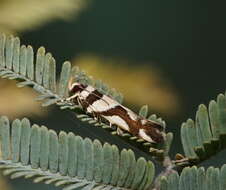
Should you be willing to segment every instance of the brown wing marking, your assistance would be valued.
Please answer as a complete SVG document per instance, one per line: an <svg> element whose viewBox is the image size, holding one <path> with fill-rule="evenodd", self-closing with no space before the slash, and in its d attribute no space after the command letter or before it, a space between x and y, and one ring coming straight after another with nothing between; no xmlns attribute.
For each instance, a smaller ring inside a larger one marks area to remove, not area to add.
<svg viewBox="0 0 226 190"><path fill-rule="evenodd" d="M146 124L144 124L142 125L141 121L143 118L138 117L138 119L136 120L131 119L128 114L126 109L125 109L121 106L119 105L115 107L103 112L97 112L101 115L106 116L112 116L116 115L122 118L128 125L130 130L128 131L131 132L133 135L138 136L139 136L139 131L140 129L144 129L145 133L149 136L150 136L153 141L158 143L163 141L164 138L161 132L162 130L162 126L161 125L151 121L147 120ZM160 128L161 130L159 130Z"/></svg>

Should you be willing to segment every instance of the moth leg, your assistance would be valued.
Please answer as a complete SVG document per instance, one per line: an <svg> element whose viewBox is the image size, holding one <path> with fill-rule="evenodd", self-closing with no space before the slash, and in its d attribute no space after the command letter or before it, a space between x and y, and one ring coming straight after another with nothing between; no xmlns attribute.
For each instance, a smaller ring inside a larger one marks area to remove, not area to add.
<svg viewBox="0 0 226 190"><path fill-rule="evenodd" d="M76 101L79 96L78 94L75 94L66 98L64 98L66 102L67 101L69 102L72 101L74 99L76 99Z"/></svg>
<svg viewBox="0 0 226 190"><path fill-rule="evenodd" d="M123 130L119 127L117 127L117 134L121 136L124 134Z"/></svg>
<svg viewBox="0 0 226 190"><path fill-rule="evenodd" d="M95 112L93 109L91 113L93 117L93 118L98 121L98 117L96 112ZM90 109L92 109L91 107Z"/></svg>
<svg viewBox="0 0 226 190"><path fill-rule="evenodd" d="M79 106L83 107L82 103L82 99L78 96L77 95L76 100Z"/></svg>
<svg viewBox="0 0 226 190"><path fill-rule="evenodd" d="M95 112L93 112L94 118L99 122L97 123L101 123L101 117L99 113Z"/></svg>
<svg viewBox="0 0 226 190"><path fill-rule="evenodd" d="M85 111L90 114L91 114L93 118L99 122L101 121L100 114L98 114L92 106L93 105L89 105L87 101L81 97L80 98L79 96L78 101L81 107L84 107L82 108L86 107L86 109ZM89 110L86 110L88 109L89 107Z"/></svg>
<svg viewBox="0 0 226 190"><path fill-rule="evenodd" d="M78 95L77 97L76 95L76 99L78 103L83 109L83 110L92 115L95 120L100 123L101 122L101 118L100 114L95 111L94 107L87 102L82 96ZM90 110L88 111L87 109L89 108Z"/></svg>
<svg viewBox="0 0 226 190"><path fill-rule="evenodd" d="M73 105L73 104L71 100L72 99L66 98L61 98L59 101L58 99L56 103L60 105L64 105L69 106Z"/></svg>

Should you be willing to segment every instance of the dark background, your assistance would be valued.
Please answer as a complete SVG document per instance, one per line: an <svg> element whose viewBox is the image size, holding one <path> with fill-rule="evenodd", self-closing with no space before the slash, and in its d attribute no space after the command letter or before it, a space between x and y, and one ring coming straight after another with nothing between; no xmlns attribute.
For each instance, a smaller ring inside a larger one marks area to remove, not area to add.
<svg viewBox="0 0 226 190"><path fill-rule="evenodd" d="M199 104L203 103L207 105L211 99L216 99L217 94L225 92L226 66L225 46L226 42L226 20L224 6L215 1L156 1L113 0L115 1L97 0L91 2L90 6L77 17L68 21L53 21L43 26L30 31L26 31L20 34L21 41L25 44L30 44L36 49L40 46L45 46L47 50L52 53L59 65L66 60L70 60L81 53L90 52L101 56L118 57L127 58L141 64L155 62L160 69L167 75L167 80L174 84L183 100L183 108L181 113L177 116L172 118L166 115L164 119L167 123L167 130L174 132L175 137L172 151L172 155L178 152L182 152L180 141L180 132L179 130L181 123L189 118L195 118L195 113ZM107 132L100 129L75 125L76 121L71 113L59 111L56 107L47 118L33 118L37 123L46 125L57 130L74 131L84 137L98 138L104 142L107 141L118 145L122 148L125 147L133 148L116 137L111 137ZM203 165L208 165L212 164L219 165L224 163L225 154L221 153L220 160L212 159L212 162L207 162ZM25 181L21 180L11 181L19 187ZM32 185L37 189L44 188L48 190L49 186ZM135 148L138 156L149 157Z"/></svg>

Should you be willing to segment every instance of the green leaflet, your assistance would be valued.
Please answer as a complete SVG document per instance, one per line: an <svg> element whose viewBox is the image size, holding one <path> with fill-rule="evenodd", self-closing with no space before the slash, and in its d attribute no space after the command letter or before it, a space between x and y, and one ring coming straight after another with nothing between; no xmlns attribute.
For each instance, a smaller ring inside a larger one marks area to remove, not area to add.
<svg viewBox="0 0 226 190"><path fill-rule="evenodd" d="M22 45L20 49L20 55L19 60L20 64L19 69L20 74L26 77L27 69L27 58L28 60L27 55L27 50L26 46Z"/></svg>
<svg viewBox="0 0 226 190"><path fill-rule="evenodd" d="M68 149L71 151L69 155L68 156L68 174L70 177L74 177L76 176L77 166L77 153L78 153L76 149L73 147L76 147L75 136L73 133L69 133L68 136Z"/></svg>
<svg viewBox="0 0 226 190"><path fill-rule="evenodd" d="M13 53L13 71L15 71L15 73L19 73L20 62L19 58L20 60L20 42L19 38L15 38L14 40Z"/></svg>
<svg viewBox="0 0 226 190"><path fill-rule="evenodd" d="M62 131L58 136L54 130L48 130L45 126L40 127L35 124L31 126L29 120L25 118L21 120L15 119L11 125L6 117L0 117L0 136L2 157L0 159L1 166L0 167L4 169L4 174L9 175L13 178L24 177L28 178L33 177L35 182L39 182L43 181L47 184L53 183L57 186L61 186L64 185L64 189L75 189L81 187L86 190L89 190L93 188L100 189L120 189L124 188L135 189L147 189L152 182L154 174L154 167L153 163L142 158L137 159L136 161L134 153L130 150L124 150L119 152L117 146L106 143L104 146L97 140L92 141L87 138L84 139L71 133L68 134Z"/></svg>
<svg viewBox="0 0 226 190"><path fill-rule="evenodd" d="M56 91L56 63L54 58L52 56L49 61L48 59L49 66L49 70L48 74L49 72L49 77L45 77L48 78L49 78L49 88L54 94Z"/></svg>
<svg viewBox="0 0 226 190"><path fill-rule="evenodd" d="M45 56L44 68L43 79L43 86L47 89L49 89L50 85L49 76L50 76L49 71L50 73L50 62L52 58L52 55L49 53L48 52Z"/></svg>
<svg viewBox="0 0 226 190"><path fill-rule="evenodd" d="M20 157L20 147L21 131L21 124L20 120L17 119L13 121L12 124L11 140L13 141L11 143L12 147L12 162L18 162Z"/></svg>
<svg viewBox="0 0 226 190"><path fill-rule="evenodd" d="M45 126L41 126L40 131L41 129L41 141L40 148L41 146L40 151L40 168L44 171L48 169L49 153L49 134L48 130Z"/></svg>
<svg viewBox="0 0 226 190"><path fill-rule="evenodd" d="M219 94L216 101L210 101L208 108L204 105L199 105L196 115L196 120L194 121L188 118L187 122L183 123L181 127L181 137L184 151L186 157L192 162L195 160L197 162L204 160L215 154L226 147L226 100L224 94Z"/></svg>
<svg viewBox="0 0 226 190"><path fill-rule="evenodd" d="M127 177L127 176L129 173L129 171L130 167L134 167L130 165L130 161L129 156L130 156L128 152L126 151L128 150L123 149L121 153L120 162L121 160L119 167L121 168L120 171L117 183L117 186L123 186Z"/></svg>
<svg viewBox="0 0 226 190"><path fill-rule="evenodd" d="M132 186L133 190L134 189L138 188L141 182L141 180L144 176L146 171L145 170L146 160L145 162L144 158L139 158L136 164L135 169L135 174L134 179L131 186Z"/></svg>
<svg viewBox="0 0 226 190"><path fill-rule="evenodd" d="M143 117L143 118L147 118L148 114L148 107L149 106L145 105L140 108L139 115Z"/></svg>
<svg viewBox="0 0 226 190"><path fill-rule="evenodd" d="M49 132L49 168L51 173L56 173L58 171L59 157L59 146L58 137L55 131L51 130Z"/></svg>
<svg viewBox="0 0 226 190"><path fill-rule="evenodd" d="M6 160L10 159L10 133L9 122L8 118L4 116L4 117L1 118L0 123L0 131L1 147L2 157L5 161Z"/></svg>
<svg viewBox="0 0 226 190"><path fill-rule="evenodd" d="M28 46L27 49L26 53L27 53L26 61L27 65L27 76L30 80L34 80L34 55L33 48L30 46ZM44 77L49 75L48 74L48 73L44 75Z"/></svg>
<svg viewBox="0 0 226 190"><path fill-rule="evenodd" d="M20 148L20 159L23 165L27 165L29 161L30 145L30 140L31 132L30 123L28 119L24 118L21 122L21 131Z"/></svg>
<svg viewBox="0 0 226 190"><path fill-rule="evenodd" d="M179 177L178 172L174 172L170 174L171 175L161 177L160 182L160 190L207 190L205 189L212 190L224 190L226 186L225 179L225 171L226 165L222 165L221 169L210 167L205 171L206 170L202 167L198 168L196 166L190 167L185 167L182 171Z"/></svg>
<svg viewBox="0 0 226 190"><path fill-rule="evenodd" d="M63 66L62 67L61 75L60 76L59 87L58 92L60 96L61 97L65 97L68 89L67 85L70 77L71 71L71 66L70 62L64 62Z"/></svg>
<svg viewBox="0 0 226 190"><path fill-rule="evenodd" d="M5 51L6 49L5 56L5 62L6 66L8 69L12 69L13 55L13 53L14 39L12 35L8 36L7 35L6 42L6 46Z"/></svg>
<svg viewBox="0 0 226 190"><path fill-rule="evenodd" d="M78 178L81 179L85 177L86 165L86 154L87 156L86 152L83 139L81 137L77 136L76 139L76 148L78 152L77 157L77 167L78 165L77 174ZM100 161L101 163L101 160Z"/></svg>
<svg viewBox="0 0 226 190"><path fill-rule="evenodd" d="M103 163L104 161L103 166L103 181L106 185L107 184L109 183L111 179L111 174L113 169L112 165L113 167L113 161L114 163L113 156L113 150L110 144L106 143L105 143L103 147Z"/></svg>
<svg viewBox="0 0 226 190"><path fill-rule="evenodd" d="M5 67L5 47L6 39L6 35L1 33L0 36L0 65L1 67Z"/></svg>
<svg viewBox="0 0 226 190"><path fill-rule="evenodd" d="M90 154L87 154L86 159L86 171L85 173L86 179L90 181L93 180L94 174L94 149L92 141L88 138L85 138L84 142L84 146L86 147L84 147L87 152L90 152Z"/></svg>
<svg viewBox="0 0 226 190"><path fill-rule="evenodd" d="M39 164L39 160L41 145L41 127L40 129L37 125L33 125L31 129L31 140L30 144L31 148L30 159L32 169L33 168L38 168Z"/></svg>
<svg viewBox="0 0 226 190"><path fill-rule="evenodd" d="M68 138L66 133L64 132L60 132L59 137L59 171L61 175L65 175L67 174L68 162L68 150L69 152L68 144Z"/></svg>
<svg viewBox="0 0 226 190"><path fill-rule="evenodd" d="M129 150L128 152L129 156L128 155L129 159L128 161L129 163L129 173L126 180L125 184L125 187L129 188L127 187L131 186L132 183L134 178L135 172L135 168L134 166L136 163L135 155L134 155L133 151ZM151 177L150 173L146 172L146 174L150 177ZM150 167L149 161L147 164L148 164L148 167ZM144 188L144 186L139 186L142 188ZM144 184L146 180L143 180ZM153 169L152 172L154 171ZM148 179L147 181L149 181Z"/></svg>
<svg viewBox="0 0 226 190"><path fill-rule="evenodd" d="M45 55L45 49L44 47L40 47L37 52L36 59L35 78L37 83L41 85L43 80L44 69Z"/></svg>

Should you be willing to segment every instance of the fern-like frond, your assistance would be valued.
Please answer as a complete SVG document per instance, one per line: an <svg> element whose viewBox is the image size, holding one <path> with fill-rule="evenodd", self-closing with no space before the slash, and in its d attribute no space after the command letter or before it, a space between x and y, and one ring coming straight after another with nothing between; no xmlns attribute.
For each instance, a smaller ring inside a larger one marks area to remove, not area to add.
<svg viewBox="0 0 226 190"><path fill-rule="evenodd" d="M33 50L31 46L20 45L20 41L18 37L8 36L0 33L0 76L3 78L16 79L20 81L18 84L19 87L28 86L32 86L35 90L41 94L37 99L40 100L47 100L42 104L45 106L58 102L67 96L68 88L68 82L71 77L75 77L77 81L84 83L93 85L96 88L103 93L110 96L114 98L121 103L122 101L122 95L114 90L115 89L110 89L107 85L100 81L96 81L92 79L77 67L71 68L71 63L67 61L63 63L59 83L57 86L56 79L56 64L55 60L50 53L46 53L44 47L40 47L37 52L35 57Z"/></svg>
<svg viewBox="0 0 226 190"><path fill-rule="evenodd" d="M187 167L183 169L181 175L180 173L180 177L177 172L172 173L168 176L167 177L165 176L161 177L160 182L160 190L222 190L226 189L226 165L222 165L221 169L212 167L210 167L206 170L202 167L198 168L195 166L191 167Z"/></svg>
<svg viewBox="0 0 226 190"><path fill-rule="evenodd" d="M82 108L78 105L74 105L68 104L63 101L68 95L68 83L71 78L80 83L94 86L98 91L111 97L121 103L123 99L122 95L115 90L110 88L105 84L99 80L94 80L91 76L87 76L85 72L76 67L71 68L70 62L64 62L62 67L60 76L59 83L56 82L56 64L55 60L50 53L46 53L44 47L40 47L37 52L35 57L33 50L31 46L21 46L19 38L11 36L7 36L3 34L0 34L0 76L4 78L15 79L20 81L17 85L20 87L27 86L31 86L35 90L41 94L41 95L37 97L37 100L43 100L43 106L46 106L57 103L61 108L69 108L74 110L78 118L82 121L86 121L93 125L102 127L102 128L110 130L112 134L118 134L116 128L112 128L107 124L101 123L96 120L91 116L83 112L81 115ZM128 133L124 133L123 137L137 142L148 148L153 145ZM153 115L148 118L156 121L162 123L165 127L165 122L155 116L157 115ZM143 107L140 112L140 116L147 117L147 107ZM159 149L152 149L152 152L158 152L159 155ZM161 149L160 154L164 154Z"/></svg>
<svg viewBox="0 0 226 190"><path fill-rule="evenodd" d="M84 139L71 133L60 132L58 136L55 131L49 130L43 126L40 127L35 124L31 126L29 120L25 118L21 120L15 119L11 125L6 117L0 117L0 140L2 156L0 158L0 168L4 168L4 174L9 175L13 178L23 177L28 178L33 177L35 182L39 182L43 181L48 184L53 183L57 186L63 185L65 190L75 189L79 188L88 189L147 189L152 182L154 175L154 166L151 161L147 161L142 157L136 160L133 151L124 149L120 152L117 147L117 146L106 143L103 145L97 140L92 141L87 138Z"/></svg>
<svg viewBox="0 0 226 190"><path fill-rule="evenodd" d="M117 101L122 102L122 95L113 89L111 89L105 84L100 81L95 81L90 77L86 75L84 71L80 71L78 67L71 68L70 62L64 62L62 67L59 82L57 85L56 78L56 64L55 60L50 53L45 53L44 47L40 47L37 52L35 57L32 46L21 46L19 38L11 36L7 36L3 34L0 34L0 76L3 78L15 79L20 81L17 85L20 87L27 86L31 86L35 90L41 94L41 95L36 98L38 100L43 100L43 106L48 106L55 103L60 102L65 99L68 95L68 82L71 77L75 78L79 82L92 85L96 88L103 93L112 97L116 99ZM64 103L57 103L63 108L73 108L82 109L79 105L67 105L63 102ZM106 128L107 124L102 124L103 128ZM84 116L91 117L86 115Z"/></svg>
<svg viewBox="0 0 226 190"><path fill-rule="evenodd" d="M60 83L57 89L56 82L56 65L55 60L50 53L45 54L45 50L43 47L39 48L34 62L34 54L32 46L20 46L20 42L19 38L11 36L5 36L4 34L0 34L0 76L3 78L16 79L20 81L17 85L20 87L27 86L31 86L42 95L38 99L47 99L49 100L43 104L48 105L56 102L66 95L67 91L67 83L70 73L71 66L69 62L65 62L62 67L62 71Z"/></svg>
<svg viewBox="0 0 226 190"><path fill-rule="evenodd" d="M182 124L181 131L181 137L184 151L185 155L189 160L189 162L194 163L205 160L211 156L226 148L226 100L225 95L221 94L217 96L217 101L210 101L208 109L204 104L200 105L196 113L196 117L195 121L189 119L184 123Z"/></svg>

